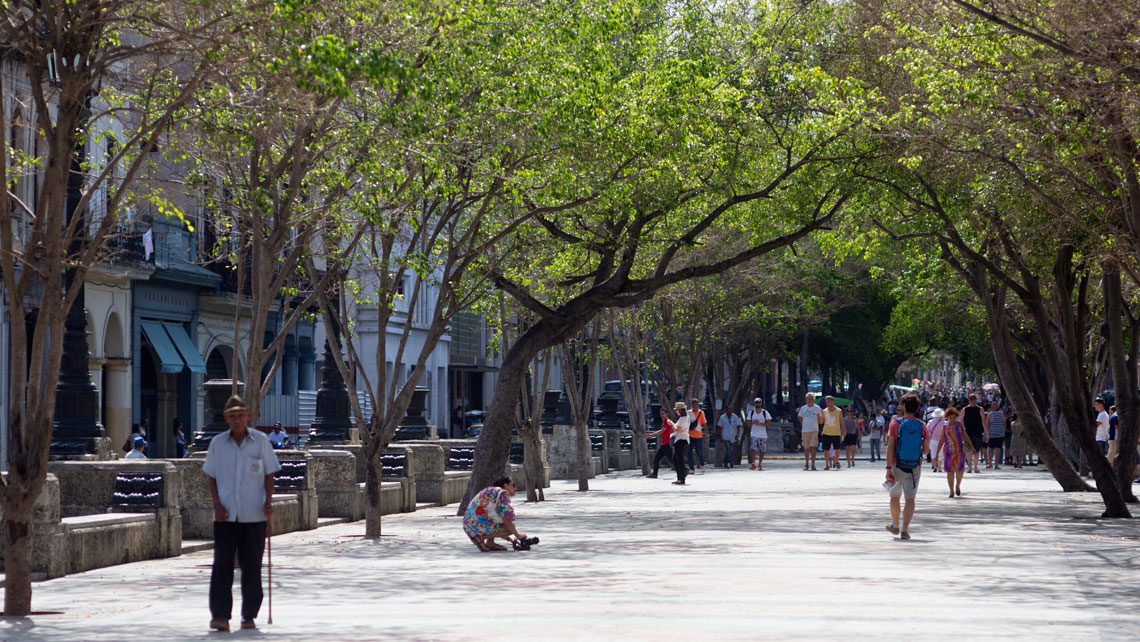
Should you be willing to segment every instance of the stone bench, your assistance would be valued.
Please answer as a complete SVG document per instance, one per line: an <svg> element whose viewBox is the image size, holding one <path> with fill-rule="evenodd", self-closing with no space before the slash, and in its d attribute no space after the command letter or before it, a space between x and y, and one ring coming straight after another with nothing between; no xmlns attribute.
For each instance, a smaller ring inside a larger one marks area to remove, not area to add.
<svg viewBox="0 0 1140 642"><path fill-rule="evenodd" d="M180 555L181 549L181 518L178 510L177 491L180 484L178 470L167 461L62 461L49 463L49 477L33 511L35 534L32 559L32 572L42 572L49 578L130 562Z"/></svg>

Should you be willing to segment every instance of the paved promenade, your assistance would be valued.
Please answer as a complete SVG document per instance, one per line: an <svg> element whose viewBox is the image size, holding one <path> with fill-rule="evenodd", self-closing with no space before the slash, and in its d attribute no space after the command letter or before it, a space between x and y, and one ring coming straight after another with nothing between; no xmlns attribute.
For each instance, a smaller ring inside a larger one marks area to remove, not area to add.
<svg viewBox="0 0 1140 642"><path fill-rule="evenodd" d="M533 551L480 554L463 536L454 506L385 518L387 536L378 541L361 540L362 522L274 538L274 625L267 625L263 606L259 630L208 634L207 585L211 552L103 569L36 584L34 607L64 614L0 622L0 638L11 640L153 640L255 638L287 640L861 640L908 639L1113 641L1140 640L1140 523L1100 520L1096 495L1064 495L1046 473L1035 468L967 475L962 499L947 499L944 476L924 473L911 542L898 541L882 529L889 518L880 465L861 462L858 468L804 473L795 462L781 461L761 473L739 469L694 475L686 488L625 472L591 480L592 492L580 495L571 482L557 482L539 506L515 502L522 531L543 538Z"/></svg>

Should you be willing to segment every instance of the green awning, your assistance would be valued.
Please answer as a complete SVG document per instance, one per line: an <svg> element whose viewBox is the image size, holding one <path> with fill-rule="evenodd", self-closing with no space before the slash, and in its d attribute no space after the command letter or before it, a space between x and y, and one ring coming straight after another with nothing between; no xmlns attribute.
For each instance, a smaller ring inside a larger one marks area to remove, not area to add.
<svg viewBox="0 0 1140 642"><path fill-rule="evenodd" d="M197 349L192 340L191 340L181 324L173 323L162 323L163 326L176 346L184 361L186 366L193 372L204 374L206 373L206 365L199 354Z"/></svg>
<svg viewBox="0 0 1140 642"><path fill-rule="evenodd" d="M182 371L184 363L172 341L161 323L156 321L140 321L140 327L154 349L159 359L163 373L178 373Z"/></svg>

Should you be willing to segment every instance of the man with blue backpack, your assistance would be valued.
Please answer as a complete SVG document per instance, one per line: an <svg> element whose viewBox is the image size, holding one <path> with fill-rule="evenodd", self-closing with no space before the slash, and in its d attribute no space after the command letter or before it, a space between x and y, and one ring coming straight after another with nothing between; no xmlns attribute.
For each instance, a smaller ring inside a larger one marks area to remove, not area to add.
<svg viewBox="0 0 1140 642"><path fill-rule="evenodd" d="M921 473L923 456L929 451L929 432L924 423L917 418L920 403L916 395L908 394L901 399L898 418L890 423L887 438L887 463L886 484L889 488L892 521L885 529L905 540L910 540L909 526L915 512L915 499ZM900 497L905 498L905 506L900 508Z"/></svg>

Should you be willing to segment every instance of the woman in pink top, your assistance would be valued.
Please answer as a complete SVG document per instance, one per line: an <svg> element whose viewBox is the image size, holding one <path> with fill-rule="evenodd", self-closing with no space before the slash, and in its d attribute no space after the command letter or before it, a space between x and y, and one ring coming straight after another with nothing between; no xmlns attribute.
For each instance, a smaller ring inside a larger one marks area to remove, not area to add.
<svg viewBox="0 0 1140 642"><path fill-rule="evenodd" d="M933 411L933 417L927 424L927 428L930 432L930 452L936 453L946 425L946 421L943 409L937 408ZM933 472L940 472L942 469L941 462L936 455L931 458Z"/></svg>

